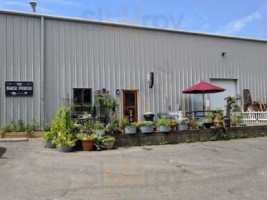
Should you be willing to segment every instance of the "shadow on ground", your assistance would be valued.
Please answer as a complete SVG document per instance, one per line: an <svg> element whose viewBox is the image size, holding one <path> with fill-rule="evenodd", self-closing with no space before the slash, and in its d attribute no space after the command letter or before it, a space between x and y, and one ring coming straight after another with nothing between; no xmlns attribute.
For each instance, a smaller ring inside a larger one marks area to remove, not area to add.
<svg viewBox="0 0 267 200"><path fill-rule="evenodd" d="M6 151L6 148L2 147L0 147L0 157L1 159L3 155Z"/></svg>

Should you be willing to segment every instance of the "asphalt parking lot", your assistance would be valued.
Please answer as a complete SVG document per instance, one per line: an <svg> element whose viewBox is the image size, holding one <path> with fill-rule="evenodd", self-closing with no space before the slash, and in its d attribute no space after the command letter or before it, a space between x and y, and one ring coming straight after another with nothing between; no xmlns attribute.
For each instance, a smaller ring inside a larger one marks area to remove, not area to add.
<svg viewBox="0 0 267 200"><path fill-rule="evenodd" d="M158 146L123 148L111 151L60 153L50 149L43 148L42 143L39 139L33 139L27 142L0 142L0 199L7 200L44 200L88 199L115 200L135 199L154 200L180 199L221 200L236 199L267 200L267 138L259 138L214 142Z"/></svg>

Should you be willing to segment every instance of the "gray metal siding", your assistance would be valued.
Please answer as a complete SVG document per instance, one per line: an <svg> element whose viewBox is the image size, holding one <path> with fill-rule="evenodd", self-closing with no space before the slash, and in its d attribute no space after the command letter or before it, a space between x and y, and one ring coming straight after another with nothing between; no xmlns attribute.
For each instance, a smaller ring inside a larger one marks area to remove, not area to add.
<svg viewBox="0 0 267 200"><path fill-rule="evenodd" d="M41 17L28 17L16 15L10 15L0 14L1 70L1 123L7 122L12 119L20 118L30 120L33 116L36 120L40 120L42 106L40 98L42 70L44 70L44 107L46 120L50 121L53 117L55 112L60 105L65 105L72 97L72 88L91 88L95 90L105 88L121 102L122 95L115 96L116 89L138 89L139 119L145 111L151 111L155 113L167 111L168 104L174 111L177 104L182 104L185 111L193 108L193 100L192 95L181 94L183 89L201 80L208 80L212 78L222 78L237 79L238 93L242 95L242 90L246 88L251 90L253 97L260 96L263 101L267 102L266 85L267 43L263 42L227 38L213 37L174 32L168 32L119 26L115 26L85 22L79 22L48 18L44 17L44 58L42 63ZM34 80L34 98L5 98L4 87L5 80ZM148 72L155 72L155 84L153 89L149 89L146 79ZM228 52L225 57L220 56L222 52Z"/></svg>
<svg viewBox="0 0 267 200"><path fill-rule="evenodd" d="M0 105L1 103L1 124L9 123L11 121L21 119L25 121L30 121L34 119L40 122L40 19L38 18L0 14L0 54L1 70L0 74L1 94ZM5 81L34 81L34 97L5 97Z"/></svg>
<svg viewBox="0 0 267 200"><path fill-rule="evenodd" d="M46 64L45 68L47 73L46 84L46 102L48 109L47 118L51 119L55 110L66 98L72 98L72 87L89 87L95 90L105 88L115 95L116 89L139 89L139 119L144 111L165 112L170 104L173 111L177 104L183 104L185 110L190 110L193 106L192 95L181 94L183 89L201 80L208 80L212 78L229 78L238 79L238 91L241 95L244 88L249 88L254 96L261 96L266 102L266 61L267 45L263 43L220 38L212 38L208 37L137 29L124 27L115 27L104 25L71 22L49 19L46 23ZM153 89L149 89L145 79L149 72L155 72L155 85ZM228 52L225 57L220 56L223 51ZM117 97L121 102L121 97Z"/></svg>

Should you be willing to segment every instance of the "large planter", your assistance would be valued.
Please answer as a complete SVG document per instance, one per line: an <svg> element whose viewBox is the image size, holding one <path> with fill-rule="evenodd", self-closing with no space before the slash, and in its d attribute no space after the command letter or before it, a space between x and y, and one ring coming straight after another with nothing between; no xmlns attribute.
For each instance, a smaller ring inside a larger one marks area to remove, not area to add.
<svg viewBox="0 0 267 200"><path fill-rule="evenodd" d="M100 129L98 130L94 130L95 133L99 135L103 135L105 132L105 130L104 129Z"/></svg>
<svg viewBox="0 0 267 200"><path fill-rule="evenodd" d="M188 125L186 124L179 124L178 127L179 131L184 131L188 130Z"/></svg>
<svg viewBox="0 0 267 200"><path fill-rule="evenodd" d="M159 132L161 132L166 133L171 131L172 130L171 126L159 126Z"/></svg>
<svg viewBox="0 0 267 200"><path fill-rule="evenodd" d="M86 140L81 140L82 145L82 149L85 151L92 151L93 150L94 140L90 139L84 139Z"/></svg>
<svg viewBox="0 0 267 200"><path fill-rule="evenodd" d="M142 126L139 128L142 133L152 133L153 131L153 127L149 126Z"/></svg>
<svg viewBox="0 0 267 200"><path fill-rule="evenodd" d="M113 149L114 147L115 140L110 140L112 141L107 141L103 142L103 143L107 150Z"/></svg>
<svg viewBox="0 0 267 200"><path fill-rule="evenodd" d="M129 127L125 127L125 134L135 134L137 132L137 128L136 127L132 127L128 126Z"/></svg>
<svg viewBox="0 0 267 200"><path fill-rule="evenodd" d="M74 149L70 146L59 146L61 147L57 147L57 150L60 152L70 152Z"/></svg>
<svg viewBox="0 0 267 200"><path fill-rule="evenodd" d="M45 144L45 148L56 148L56 146L50 141L46 141Z"/></svg>

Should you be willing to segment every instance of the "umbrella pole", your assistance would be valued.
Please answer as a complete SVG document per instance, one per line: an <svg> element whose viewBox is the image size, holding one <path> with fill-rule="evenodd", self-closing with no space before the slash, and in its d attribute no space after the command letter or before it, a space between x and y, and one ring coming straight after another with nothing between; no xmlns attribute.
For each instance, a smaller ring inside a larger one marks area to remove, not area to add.
<svg viewBox="0 0 267 200"><path fill-rule="evenodd" d="M203 114L205 117L205 103L204 92L202 93L203 103L203 112L204 110Z"/></svg>

